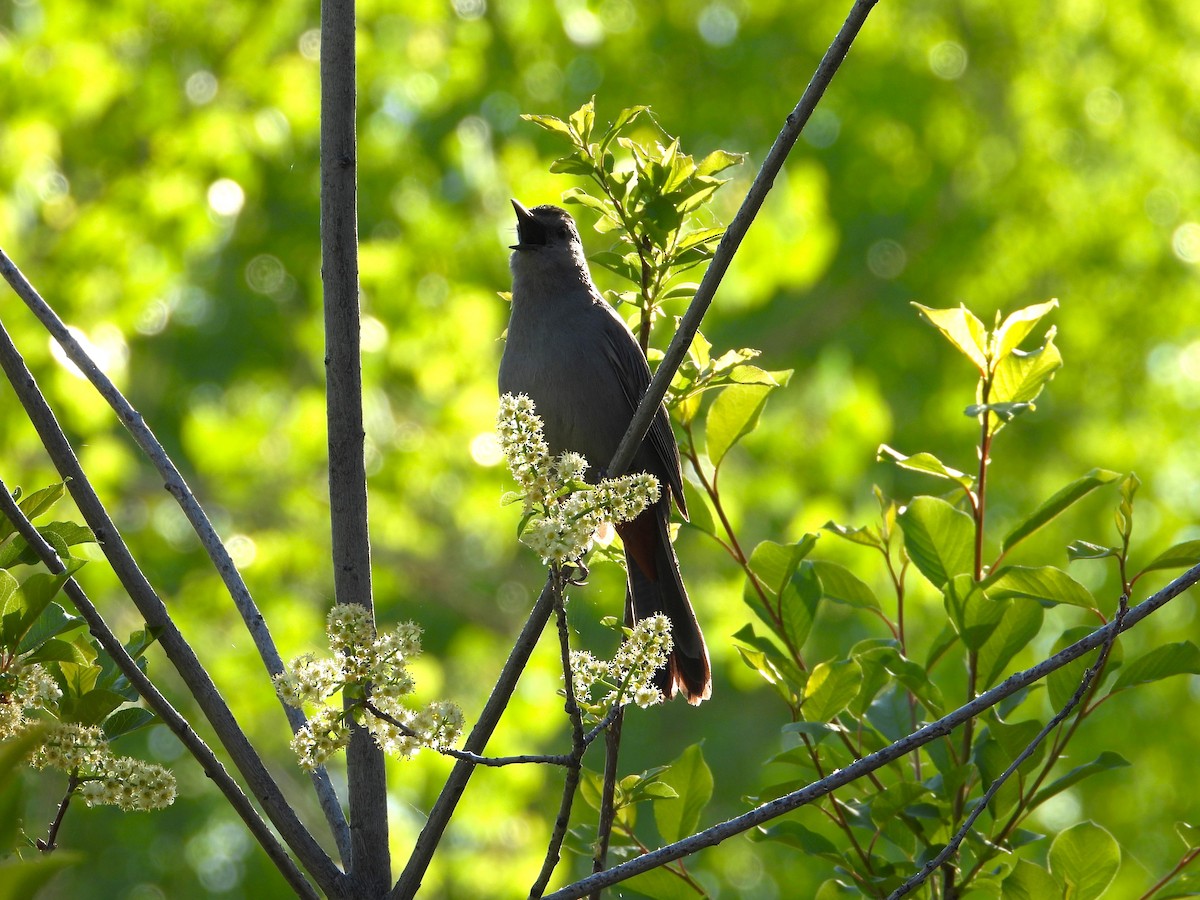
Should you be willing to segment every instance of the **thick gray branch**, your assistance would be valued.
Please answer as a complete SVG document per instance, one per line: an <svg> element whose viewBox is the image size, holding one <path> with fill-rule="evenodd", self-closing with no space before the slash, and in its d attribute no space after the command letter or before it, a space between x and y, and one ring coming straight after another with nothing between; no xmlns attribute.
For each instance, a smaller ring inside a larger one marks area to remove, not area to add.
<svg viewBox="0 0 1200 900"><path fill-rule="evenodd" d="M355 7L353 0L322 0L320 50L321 112L320 138L322 274L325 316L329 487L335 594L337 604L358 604L373 612L363 425L357 237ZM391 884L384 755L365 728L353 724L347 759L352 858L347 865L357 894L364 897L382 896Z"/></svg>

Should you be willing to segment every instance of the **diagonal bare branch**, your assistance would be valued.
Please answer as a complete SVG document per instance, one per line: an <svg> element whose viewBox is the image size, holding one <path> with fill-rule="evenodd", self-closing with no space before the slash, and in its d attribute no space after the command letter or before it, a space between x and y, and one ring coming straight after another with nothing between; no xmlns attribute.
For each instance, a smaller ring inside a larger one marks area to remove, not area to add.
<svg viewBox="0 0 1200 900"><path fill-rule="evenodd" d="M73 500L96 537L115 574L149 627L158 629L160 645L183 680L244 779L287 844L324 892L338 895L344 877L296 815L195 654L170 617L164 603L137 564L83 470L71 446L8 333L0 323L0 364L60 476L66 481Z"/></svg>
<svg viewBox="0 0 1200 900"><path fill-rule="evenodd" d="M157 689L129 654L74 578L69 578L62 589L98 641L139 694L199 763L206 775L219 789L299 897L316 900L319 896L239 786L190 724ZM4 483L0 480L0 515L7 517L50 571L57 574L65 571L65 566L53 548L24 514Z"/></svg>
<svg viewBox="0 0 1200 900"><path fill-rule="evenodd" d="M177 501L225 585L269 674L274 676L283 670L283 664L266 623L221 538L175 464L144 419L89 355L70 330L10 258L0 249L0 274L59 345L70 361L80 370L110 407L163 479L165 488ZM322 768L312 774L314 787L343 859L349 856L349 828L326 769ZM281 703L294 734L307 723L303 712Z"/></svg>

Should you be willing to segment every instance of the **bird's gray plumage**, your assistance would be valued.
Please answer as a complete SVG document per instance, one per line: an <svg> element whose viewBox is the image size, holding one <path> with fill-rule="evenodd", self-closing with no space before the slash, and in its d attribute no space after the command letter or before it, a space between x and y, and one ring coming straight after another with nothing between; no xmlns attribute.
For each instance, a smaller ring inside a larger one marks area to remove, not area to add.
<svg viewBox="0 0 1200 900"><path fill-rule="evenodd" d="M510 261L513 278L512 311L498 379L501 393L528 394L544 423L547 442L553 455L569 450L583 454L591 466L587 479L596 481L613 456L652 377L645 356L624 321L600 295L591 280L579 235L569 214L556 206L540 206L529 211L513 200L518 219L518 240ZM676 649L662 684L669 697L679 688L693 704L709 696L710 674L706 647L687 596L667 530L672 496L686 517L679 454L665 409L661 405L629 471L650 471L667 487L655 508L619 531L626 545L629 573L629 614L635 620L660 612L671 618ZM640 544L642 564L637 564L635 543Z"/></svg>

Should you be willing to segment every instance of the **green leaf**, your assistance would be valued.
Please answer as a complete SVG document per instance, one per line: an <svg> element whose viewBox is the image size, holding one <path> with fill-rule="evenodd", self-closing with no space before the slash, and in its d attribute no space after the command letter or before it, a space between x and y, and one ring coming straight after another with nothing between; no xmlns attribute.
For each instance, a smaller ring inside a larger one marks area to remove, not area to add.
<svg viewBox="0 0 1200 900"><path fill-rule="evenodd" d="M1002 541L1002 551L1006 552L1022 540L1036 531L1092 491L1119 478L1121 474L1109 470L1094 468L1084 476L1072 482L1057 492L1040 506L1029 516L1011 530Z"/></svg>
<svg viewBox="0 0 1200 900"><path fill-rule="evenodd" d="M1003 900L1047 900L1062 897L1062 887L1050 874L1047 870L1023 858L1018 858L1013 869L1003 882L1002 893Z"/></svg>
<svg viewBox="0 0 1200 900"><path fill-rule="evenodd" d="M1126 664L1120 671L1112 690L1112 694L1139 684L1152 682L1180 674L1200 674L1200 649L1191 640L1161 646Z"/></svg>
<svg viewBox="0 0 1200 900"><path fill-rule="evenodd" d="M989 402L993 404L1012 403L1032 403L1062 365L1062 357L1053 341L1055 329L1049 329L1044 346L1028 352L1015 350L999 361L996 366Z"/></svg>
<svg viewBox="0 0 1200 900"><path fill-rule="evenodd" d="M1098 605L1093 595L1084 586L1060 569L1050 566L1034 567L1006 566L999 569L985 580L983 585L989 596L995 599L1002 599L1014 597L1032 599L1049 604L1063 604L1096 610Z"/></svg>
<svg viewBox="0 0 1200 900"><path fill-rule="evenodd" d="M584 104L577 110L569 115L569 127L578 138L581 145L585 146L589 143L594 122L594 97Z"/></svg>
<svg viewBox="0 0 1200 900"><path fill-rule="evenodd" d="M21 510L30 521L35 520L46 512L62 499L66 490L66 482L64 481L40 489L22 499L18 505Z"/></svg>
<svg viewBox="0 0 1200 900"><path fill-rule="evenodd" d="M650 108L648 106L640 105L623 109L619 112L613 122L606 131L599 144L599 150L603 152L624 127L632 122Z"/></svg>
<svg viewBox="0 0 1200 900"><path fill-rule="evenodd" d="M49 603L27 630L18 647L17 653L28 653L40 647L52 638L64 632L83 625L84 619L70 615L57 603Z"/></svg>
<svg viewBox="0 0 1200 900"><path fill-rule="evenodd" d="M736 442L754 429L772 388L764 385L735 385L722 388L710 408L706 420L706 442L708 455L714 469L718 468L726 454Z"/></svg>
<svg viewBox="0 0 1200 900"><path fill-rule="evenodd" d="M848 706L856 696L863 679L863 673L856 660L850 659L827 663L819 663L811 670L804 692L803 714L806 720L813 722L829 722Z"/></svg>
<svg viewBox="0 0 1200 900"><path fill-rule="evenodd" d="M1077 540L1070 543L1067 548L1069 561L1100 559L1108 557L1120 557L1120 551L1116 548L1103 546L1081 540Z"/></svg>
<svg viewBox="0 0 1200 900"><path fill-rule="evenodd" d="M1179 568L1189 568L1200 562L1200 540L1190 540L1175 544L1163 552L1143 568L1138 576L1157 570Z"/></svg>
<svg viewBox="0 0 1200 900"><path fill-rule="evenodd" d="M974 481L973 477L948 466L928 452L919 452L909 457L883 443L877 448L877 460L882 461L889 460L902 469L928 474L952 482L969 492L973 488Z"/></svg>
<svg viewBox="0 0 1200 900"><path fill-rule="evenodd" d="M915 303L911 304L978 368L981 374L986 373L988 367L986 355L986 329L982 322L962 304L958 308L942 309L934 309Z"/></svg>
<svg viewBox="0 0 1200 900"><path fill-rule="evenodd" d="M715 537L719 532L716 511L708 494L695 487L689 480L685 479L683 483L685 500L688 508L688 518L683 525L696 528L705 533Z"/></svg>
<svg viewBox="0 0 1200 900"><path fill-rule="evenodd" d="M570 139L571 137L571 131L567 123L562 120L550 115L526 114L522 114L520 118L526 121L529 121L553 133L559 134Z"/></svg>
<svg viewBox="0 0 1200 900"><path fill-rule="evenodd" d="M870 526L855 528L839 524L829 520L822 528L852 543L875 548L883 548L883 542L877 530Z"/></svg>
<svg viewBox="0 0 1200 900"><path fill-rule="evenodd" d="M870 588L846 568L836 563L820 560L813 560L812 566L820 582L822 596L834 602L861 609L881 610L880 603Z"/></svg>
<svg viewBox="0 0 1200 900"><path fill-rule="evenodd" d="M979 650L977 662L978 686L981 690L999 681L1014 656L1024 648L1039 632L1044 618L1044 609L1037 603L1025 600L999 600L991 599L991 603L1002 607L999 620Z"/></svg>
<svg viewBox="0 0 1200 900"><path fill-rule="evenodd" d="M85 693L71 706L70 721L85 725L99 725L115 710L126 702L126 698L112 691L101 689L93 689Z"/></svg>
<svg viewBox="0 0 1200 900"><path fill-rule="evenodd" d="M595 166L590 162L573 155L556 159L550 166L550 172L560 174L571 174L583 176L591 176L595 170Z"/></svg>
<svg viewBox="0 0 1200 900"><path fill-rule="evenodd" d="M1095 900L1103 895L1115 877L1121 863L1120 850L1115 839L1104 829L1091 821L1080 823L1059 834L1051 845L1048 856L1050 872L1066 886L1063 896L1076 900Z"/></svg>
<svg viewBox="0 0 1200 900"><path fill-rule="evenodd" d="M780 599L783 624L783 635L788 645L797 651L802 647L812 629L821 597L820 583L810 561L803 561L784 588Z"/></svg>
<svg viewBox="0 0 1200 900"><path fill-rule="evenodd" d="M714 783L712 774L703 757L701 745L697 743L686 748L683 752L660 777L660 782L673 788L677 795L679 802L655 804L653 808L655 822L660 835L669 844L693 833L697 828L702 812L712 797Z"/></svg>
<svg viewBox="0 0 1200 900"><path fill-rule="evenodd" d="M1056 298L1042 303L1035 304L1013 312L1005 318L1004 323L995 331L996 354L995 358L999 360L1016 349L1042 318L1059 305Z"/></svg>
<svg viewBox="0 0 1200 900"><path fill-rule="evenodd" d="M1184 843L1186 848L1190 850L1200 846L1200 827L1181 821L1176 824L1176 832Z"/></svg>
<svg viewBox="0 0 1200 900"><path fill-rule="evenodd" d="M696 167L696 174L700 176L710 176L733 166L743 164L747 154L729 152L724 150L715 150L707 155Z"/></svg>
<svg viewBox="0 0 1200 900"><path fill-rule="evenodd" d="M660 867L640 874L627 880L624 884L630 894L655 900L697 900L697 893L688 883L665 868Z"/></svg>
<svg viewBox="0 0 1200 900"><path fill-rule="evenodd" d="M43 572L36 573L25 579L15 591L9 592L7 598L0 607L0 647L19 648L24 642L26 637L68 578L72 570L69 566L66 571L56 575ZM0 593L5 593L3 586L11 583L0 579Z"/></svg>
<svg viewBox="0 0 1200 900"><path fill-rule="evenodd" d="M801 850L808 855L823 858L836 864L843 864L845 861L835 845L827 838L795 821L780 821L768 827L760 827L748 832L747 836L753 841L775 841Z"/></svg>
<svg viewBox="0 0 1200 900"><path fill-rule="evenodd" d="M1126 759L1114 752L1104 751L1095 760L1075 768L1037 792L1029 803L1029 808L1033 809L1064 790L1093 775L1131 765Z"/></svg>
<svg viewBox="0 0 1200 900"><path fill-rule="evenodd" d="M118 710L104 720L103 729L106 738L111 740L147 726L155 722L158 717L150 710L140 707L127 707Z"/></svg>
<svg viewBox="0 0 1200 900"><path fill-rule="evenodd" d="M905 546L909 556L920 571L935 587L941 588L953 577L970 571L973 559L974 522L970 517L939 498L920 496L911 501L897 517L905 538Z"/></svg>
<svg viewBox="0 0 1200 900"><path fill-rule="evenodd" d="M950 619L963 642L971 650L979 651L996 629L1008 607L1008 601L991 601L969 575L958 575L943 587L944 604Z"/></svg>
<svg viewBox="0 0 1200 900"><path fill-rule="evenodd" d="M757 545L750 555L749 566L764 586L777 595L792 578L800 562L816 545L817 535L807 534L794 544L783 544L772 541L764 541Z"/></svg>

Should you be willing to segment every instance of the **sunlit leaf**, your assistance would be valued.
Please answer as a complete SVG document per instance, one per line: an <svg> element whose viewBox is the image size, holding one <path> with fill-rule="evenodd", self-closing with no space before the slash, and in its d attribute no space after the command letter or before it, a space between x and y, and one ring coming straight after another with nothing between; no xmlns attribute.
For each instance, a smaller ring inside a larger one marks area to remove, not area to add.
<svg viewBox="0 0 1200 900"><path fill-rule="evenodd" d="M1157 647L1138 658L1128 662L1122 667L1112 689L1114 693L1139 684L1147 683L1182 674L1200 674L1200 649L1189 640Z"/></svg>
<svg viewBox="0 0 1200 900"><path fill-rule="evenodd" d="M957 348L972 361L981 374L987 372L987 361L986 354L987 334L985 326L975 315L964 306L946 309L931 308L918 303L913 303L923 316L931 323Z"/></svg>
<svg viewBox="0 0 1200 900"><path fill-rule="evenodd" d="M1009 314L995 333L996 349L996 358L1000 359L1016 349L1042 318L1059 305L1056 298L1042 303L1034 304Z"/></svg>
<svg viewBox="0 0 1200 900"><path fill-rule="evenodd" d="M712 796L714 783L712 773L704 759L700 744L692 744L680 755L660 777L660 782L671 787L676 793L679 802L659 803L654 805L654 818L659 833L665 842L673 842L689 835L697 829L701 814Z"/></svg>
<svg viewBox="0 0 1200 900"><path fill-rule="evenodd" d="M1082 477L1072 482L1058 491L1015 527L1004 537L1001 551L1006 552L1022 540L1039 529L1079 500L1100 486L1110 483L1120 477L1119 473L1103 469L1095 468Z"/></svg>
<svg viewBox="0 0 1200 900"><path fill-rule="evenodd" d="M974 483L973 477L946 465L930 453L922 452L908 456L882 443L877 450L877 457L880 461L889 460L902 469L923 473L948 480L970 491Z"/></svg>
<svg viewBox="0 0 1200 900"><path fill-rule="evenodd" d="M764 385L750 384L746 385L729 385L720 391L709 410L706 421L706 442L708 456L714 468L718 468L727 453L735 443L754 429L772 388Z"/></svg>
<svg viewBox="0 0 1200 900"><path fill-rule="evenodd" d="M862 680L862 672L856 660L850 659L826 663L818 663L811 671L804 692L803 714L808 721L827 722L831 720L847 707L855 698Z"/></svg>
<svg viewBox="0 0 1200 900"><path fill-rule="evenodd" d="M1103 828L1090 821L1077 824L1060 833L1051 844L1048 856L1049 867L1052 874L1066 886L1064 896L1077 900L1096 900L1103 895L1117 874L1121 861L1120 849L1115 839Z"/></svg>
<svg viewBox="0 0 1200 900"><path fill-rule="evenodd" d="M1097 609L1097 603L1093 595L1081 584L1065 572L1053 566L1030 567L1018 566L1004 566L985 579L984 586L990 596L996 599L1015 597L1029 598L1050 604L1065 604L1090 609Z"/></svg>
<svg viewBox="0 0 1200 900"><path fill-rule="evenodd" d="M954 576L969 572L972 566L974 525L972 518L939 498L922 496L913 499L899 514L898 521L905 537L905 547L912 561L926 578L938 588L945 584Z"/></svg>

